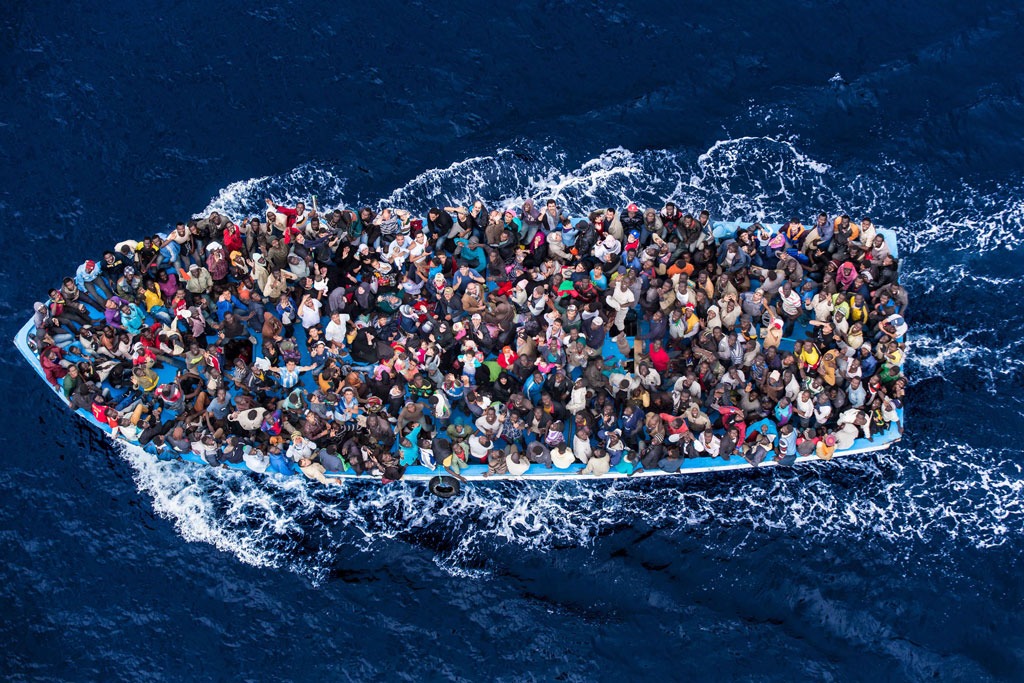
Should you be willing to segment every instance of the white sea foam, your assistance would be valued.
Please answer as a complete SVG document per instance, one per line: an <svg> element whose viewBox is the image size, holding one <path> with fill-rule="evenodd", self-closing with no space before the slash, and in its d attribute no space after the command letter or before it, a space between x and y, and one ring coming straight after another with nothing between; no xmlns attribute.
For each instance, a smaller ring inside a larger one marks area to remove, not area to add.
<svg viewBox="0 0 1024 683"><path fill-rule="evenodd" d="M737 476L686 477L663 481L567 482L554 484L518 483L467 486L460 497L441 502L417 484L380 485L356 481L337 489L308 486L301 479L280 480L180 463L159 463L137 449L125 448L139 488L151 496L157 513L172 520L184 539L209 543L252 565L294 568L314 581L322 580L335 562L354 552L372 552L391 540L429 546L439 567L464 576L489 571L488 557L496 546L510 546L533 552L558 547L589 547L600 534L641 523L671 536L679 533L706 535L710 542L724 532L753 540L781 533L809 546L837 536L882 544L902 560L936 561L954 544L983 548L1000 546L1024 532L1024 479L1011 451L977 450L964 443L940 440L920 454L901 447L872 456ZM727 554L743 553L734 536L734 545Z"/></svg>
<svg viewBox="0 0 1024 683"><path fill-rule="evenodd" d="M263 217L267 208L264 200L269 198L277 203L293 205L302 200L311 209L312 196L317 196L320 210L331 210L343 205L342 199L347 181L345 177L330 169L308 163L300 166L281 176L267 176L234 182L225 187L212 199L205 209L193 217L205 217L215 210L238 222L252 216Z"/></svg>
<svg viewBox="0 0 1024 683"><path fill-rule="evenodd" d="M135 449L125 449L140 488L151 496L157 513L172 520L184 539L210 543L250 564L291 567L319 581L340 558L397 541L427 545L446 572L472 576L488 570L488 559L497 545L540 551L555 546L586 547L602 534L641 522L669 534L701 534L713 542L723 531L752 537L786 534L807 545L834 538L856 538L886 545L898 557L919 562L957 545L997 547L1024 532L1021 473L1012 452L980 448L967 441L924 436L914 450L902 445L880 454L769 472L684 477L657 481L510 483L466 486L461 496L445 502L432 498L421 484L352 482L334 490L308 485L300 478L284 480L176 463L157 463ZM1000 338L998 328L965 317L941 318L941 306L959 289L1008 295L1017 287L1013 277L977 276L948 254L968 250L980 254L1019 246L1024 208L1020 187L1000 186L981 193L965 185L927 200L935 188L894 161L881 160L882 173L847 175L802 153L796 141L765 136L720 140L699 156L663 150L635 152L617 147L578 163L554 146L521 143L421 173L378 203L421 212L433 204L468 204L480 197L492 209L552 197L576 214L597 205L658 205L670 198L686 210L709 209L716 218L781 220L793 213L808 217L821 209L869 216L900 233L905 279L917 309L907 367L914 382L958 372L976 373L992 392L1024 370L1013 345L1015 336ZM346 205L346 180L339 171L307 164L283 175L232 183L206 207L239 218L261 212L266 195L286 203L318 194L323 209ZM1024 328L1022 314L1014 308L999 323L1003 330ZM880 183L878 177L903 178L899 185ZM724 552L743 552L741 543Z"/></svg>

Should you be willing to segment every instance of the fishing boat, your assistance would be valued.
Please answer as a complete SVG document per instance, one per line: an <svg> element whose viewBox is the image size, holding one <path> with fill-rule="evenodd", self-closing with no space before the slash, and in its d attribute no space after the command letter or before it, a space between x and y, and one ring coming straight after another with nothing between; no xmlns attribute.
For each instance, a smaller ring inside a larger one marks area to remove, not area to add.
<svg viewBox="0 0 1024 683"><path fill-rule="evenodd" d="M489 474L487 464L471 464L462 469L461 476L468 482L508 480L554 481L568 479L580 481L621 478L676 477L690 474L709 473L779 466L774 453L757 465L735 456L726 461L721 458L699 457L684 460L678 471L672 473L656 469L642 469L629 475L614 468L599 477L579 476L584 466L577 462L565 469L551 468L532 463L523 474ZM858 438L850 447L835 452L833 458L864 454L887 449L902 437L905 410L901 407L897 409L899 419L883 431L874 433L871 439ZM403 480L429 483L430 491L446 498L459 492L459 482L440 468L414 464L405 469ZM30 339L35 326L30 318L20 329L14 341L18 350L60 402L71 408L71 404L58 388L48 382L38 355ZM77 415L117 443L132 446L131 457L155 457L122 438L111 436L111 427L97 420L87 409L77 409ZM751 227L751 222L717 221L712 223L716 240L720 241L735 235L738 229ZM349 481L363 481L380 482L380 476L357 475L351 470L324 473L329 477L337 477ZM895 231L877 227L877 233L883 236L892 255L898 259L899 252ZM798 324L792 336L782 340L781 350L792 350L794 341L802 339L806 328ZM202 456L185 452L180 459L202 466L209 466ZM828 463L815 455L796 457L795 463L814 463L820 466ZM613 344L608 340L605 354L624 359ZM230 464L226 467L254 475L244 463ZM174 368L160 370L161 380L173 378ZM763 227L777 233L781 224L759 223ZM265 476L283 476L278 473ZM294 476L303 476L296 471Z"/></svg>

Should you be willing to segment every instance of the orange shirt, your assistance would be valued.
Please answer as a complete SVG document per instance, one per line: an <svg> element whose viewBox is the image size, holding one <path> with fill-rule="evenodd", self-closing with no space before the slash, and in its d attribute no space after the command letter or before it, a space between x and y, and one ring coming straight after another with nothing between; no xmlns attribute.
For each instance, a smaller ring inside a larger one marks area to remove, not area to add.
<svg viewBox="0 0 1024 683"><path fill-rule="evenodd" d="M688 278L694 273L694 266L689 263L682 267L678 267L674 262L667 270L666 272L669 277L672 277L678 274L685 274Z"/></svg>

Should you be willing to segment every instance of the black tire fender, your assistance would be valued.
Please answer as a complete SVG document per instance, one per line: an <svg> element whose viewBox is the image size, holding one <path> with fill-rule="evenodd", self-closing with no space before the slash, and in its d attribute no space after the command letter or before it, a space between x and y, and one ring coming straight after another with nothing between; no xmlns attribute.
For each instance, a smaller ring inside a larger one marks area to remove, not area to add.
<svg viewBox="0 0 1024 683"><path fill-rule="evenodd" d="M428 488L433 495L446 499L458 495L460 491L460 483L458 479L448 476L443 475L433 477L428 484Z"/></svg>

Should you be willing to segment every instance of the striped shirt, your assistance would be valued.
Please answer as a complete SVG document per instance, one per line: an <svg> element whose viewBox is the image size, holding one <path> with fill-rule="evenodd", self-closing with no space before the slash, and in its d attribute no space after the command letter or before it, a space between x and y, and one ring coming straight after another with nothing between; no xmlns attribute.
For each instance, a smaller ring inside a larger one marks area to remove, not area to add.
<svg viewBox="0 0 1024 683"><path fill-rule="evenodd" d="M281 385L286 389L290 389L296 386L299 381L299 373L298 368L290 370L286 367L280 369L279 373Z"/></svg>

